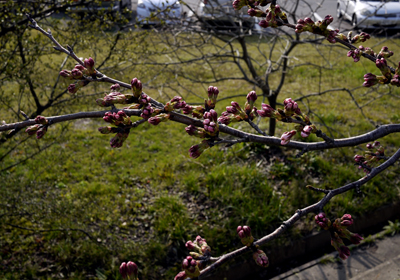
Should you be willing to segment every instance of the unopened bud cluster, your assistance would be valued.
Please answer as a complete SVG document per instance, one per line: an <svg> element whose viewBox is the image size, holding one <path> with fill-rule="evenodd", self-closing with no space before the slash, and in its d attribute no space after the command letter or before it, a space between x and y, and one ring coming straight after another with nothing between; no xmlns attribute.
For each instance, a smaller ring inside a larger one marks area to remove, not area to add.
<svg viewBox="0 0 400 280"><path fill-rule="evenodd" d="M248 14L251 16L261 17L265 17L265 19L264 19L259 22L259 26L263 28L272 27L274 28L282 25L288 23L288 21L286 13L282 11L279 5L269 4L271 5L267 8L266 13L262 13L262 11L256 8L252 8L248 10Z"/></svg>
<svg viewBox="0 0 400 280"><path fill-rule="evenodd" d="M245 225L246 226L238 226L237 229L237 233L241 240L242 244L249 247L250 246L251 246L254 241L254 238L251 233L251 228Z"/></svg>
<svg viewBox="0 0 400 280"><path fill-rule="evenodd" d="M136 264L134 262L130 261L126 263L124 262L121 264L119 269L120 273L121 274L123 279L134 280L138 280L138 268Z"/></svg>
<svg viewBox="0 0 400 280"><path fill-rule="evenodd" d="M246 102L243 110L237 102L233 101L231 102L231 106L227 106L225 110L218 119L219 122L226 125L237 122L244 121L253 120L257 115L257 109L254 105L257 98L257 95L255 91L250 91L246 97Z"/></svg>
<svg viewBox="0 0 400 280"><path fill-rule="evenodd" d="M24 131L30 136L36 134L36 138L39 139L41 139L46 133L49 125L49 121L44 117L39 115L35 119L35 123L37 124L27 127L28 128Z"/></svg>
<svg viewBox="0 0 400 280"><path fill-rule="evenodd" d="M338 251L340 259L346 260L350 255L350 251L348 247L344 245L342 238L348 239L351 243L355 244L359 244L364 239L358 234L350 232L347 228L353 224L353 220L351 214L345 214L340 218L336 219L333 223L326 217L325 213L322 212L314 217L316 224L322 228L329 231L331 235L331 245Z"/></svg>
<svg viewBox="0 0 400 280"><path fill-rule="evenodd" d="M100 133L104 134L117 133L110 141L110 145L114 148L120 148L129 135L130 130L132 122L129 116L127 116L125 112L121 110L115 113L111 112L106 112L103 118L103 120L115 126L115 127L110 126L102 127L98 129Z"/></svg>
<svg viewBox="0 0 400 280"><path fill-rule="evenodd" d="M370 171L375 164L381 160L385 158L384 149L384 147L380 145L380 142L376 141L374 143L370 143L366 145L367 150L364 153L364 155L355 155L354 157L355 163L358 167L359 169L363 169L366 174L370 173Z"/></svg>
<svg viewBox="0 0 400 280"><path fill-rule="evenodd" d="M203 269L207 260L211 255L211 248L207 243L205 239L198 235L195 240L186 242L186 248L190 251L190 255L185 258L182 263L182 267L183 271L179 272L174 279L177 280L182 280L188 278L188 277L193 278L200 276L200 269Z"/></svg>
<svg viewBox="0 0 400 280"><path fill-rule="evenodd" d="M97 99L96 102L99 106L106 107L111 106L117 104L129 104L134 102L135 100L133 94L123 94L118 91L120 89L120 85L119 84L115 84L110 87L111 92L110 93L105 95L104 98Z"/></svg>
<svg viewBox="0 0 400 280"><path fill-rule="evenodd" d="M91 76L97 73L94 67L95 63L93 59L90 57L91 58L86 58L84 61L84 65L79 65L81 64L76 65L71 71L67 70L63 70L59 73L60 75L68 80L76 80L77 82L69 85L68 87L68 91L70 94L74 94L81 88L85 86L90 82L86 80L85 76Z"/></svg>
<svg viewBox="0 0 400 280"><path fill-rule="evenodd" d="M305 31L306 31L310 32L314 34L318 34L326 37L327 40L331 43L336 43L336 38L339 34L339 30L337 29L333 30L328 28L329 24L332 23L333 19L332 15L328 15L321 21L314 22L312 19L309 18L299 19L295 28L295 32L297 33L301 33Z"/></svg>
<svg viewBox="0 0 400 280"><path fill-rule="evenodd" d="M395 70L395 74L393 75L387 63L387 58L393 56L393 52L389 50L386 46L382 47L382 48L378 54L374 53L372 49L368 48L364 48L363 46L360 46L359 49L368 54L376 58L375 63L376 66L380 71L382 75L377 75L370 73L364 74L364 80L363 87L369 87L373 86L377 84L390 84L399 87L400 85L400 61Z"/></svg>

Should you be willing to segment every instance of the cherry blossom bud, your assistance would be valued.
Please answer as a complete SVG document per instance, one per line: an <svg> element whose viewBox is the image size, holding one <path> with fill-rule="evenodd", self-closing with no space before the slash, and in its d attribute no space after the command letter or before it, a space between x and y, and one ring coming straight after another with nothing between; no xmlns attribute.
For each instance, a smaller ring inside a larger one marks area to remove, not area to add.
<svg viewBox="0 0 400 280"><path fill-rule="evenodd" d="M75 85L77 84L70 84L68 87L68 92L71 94L75 94L78 90L79 88Z"/></svg>
<svg viewBox="0 0 400 280"><path fill-rule="evenodd" d="M313 20L307 17L304 19L304 22L309 25L314 25L315 23Z"/></svg>
<svg viewBox="0 0 400 280"><path fill-rule="evenodd" d="M367 150L368 149L373 149L373 145L369 143L366 145Z"/></svg>
<svg viewBox="0 0 400 280"><path fill-rule="evenodd" d="M260 27L265 28L266 28L270 25L269 24L266 20L260 20L262 21L258 21L260 22L258 23Z"/></svg>
<svg viewBox="0 0 400 280"><path fill-rule="evenodd" d="M157 115L148 119L148 122L153 125L158 125L160 122L164 122L168 120L170 116L169 114L160 114L158 115Z"/></svg>
<svg viewBox="0 0 400 280"><path fill-rule="evenodd" d="M360 244L361 242L364 238L360 236L361 235L354 233L356 234L352 233L350 239L349 238L350 242L351 242L356 245Z"/></svg>
<svg viewBox="0 0 400 280"><path fill-rule="evenodd" d="M79 70L77 69L73 69L71 72L71 74L74 80L75 79L81 79L83 77L83 73Z"/></svg>
<svg viewBox="0 0 400 280"><path fill-rule="evenodd" d="M322 212L317 215L316 214L315 218L314 218L317 225L326 230L330 227L331 223L331 221L326 217L325 213Z"/></svg>
<svg viewBox="0 0 400 280"><path fill-rule="evenodd" d="M130 261L129 261L126 266L127 268L127 273L128 277L133 277L134 280L138 279L137 278L138 272L138 268L136 264L134 262Z"/></svg>
<svg viewBox="0 0 400 280"><path fill-rule="evenodd" d="M46 134L47 130L47 126L43 126L39 128L36 132L36 138L39 139L40 139Z"/></svg>
<svg viewBox="0 0 400 280"><path fill-rule="evenodd" d="M221 116L218 118L218 122L220 122L220 123L225 125L229 125L231 121L231 120L232 119L227 116Z"/></svg>
<svg viewBox="0 0 400 280"><path fill-rule="evenodd" d="M84 65L78 64L76 65L75 65L74 69L80 70L82 73L86 73L84 72L86 71L88 70L83 66Z"/></svg>
<svg viewBox="0 0 400 280"><path fill-rule="evenodd" d="M144 107L140 116L145 119L149 119L153 113L154 111L154 109L150 106L152 105L146 105L148 106Z"/></svg>
<svg viewBox="0 0 400 280"><path fill-rule="evenodd" d="M257 98L257 95L255 91L250 91L247 96L247 98L246 96L248 102L252 107Z"/></svg>
<svg viewBox="0 0 400 280"><path fill-rule="evenodd" d="M195 249L195 244L191 241L187 241L185 245L188 250L192 250Z"/></svg>
<svg viewBox="0 0 400 280"><path fill-rule="evenodd" d="M192 146L189 150L189 153L190 157L194 158L198 158L202 153L203 152L210 147L207 141L208 140L203 140L200 144Z"/></svg>
<svg viewBox="0 0 400 280"><path fill-rule="evenodd" d="M274 114L276 110L272 108L269 104L266 104L262 103L262 110L257 110L258 115L262 117L273 117Z"/></svg>
<svg viewBox="0 0 400 280"><path fill-rule="evenodd" d="M235 10L239 10L243 7L246 6L246 2L242 0L234 0L232 4L232 5Z"/></svg>
<svg viewBox="0 0 400 280"><path fill-rule="evenodd" d="M30 136L36 133L36 132L40 127L42 125L38 124L33 125L28 127L27 128L25 131Z"/></svg>
<svg viewBox="0 0 400 280"><path fill-rule="evenodd" d="M283 133L280 139L281 139L281 145L285 145L289 143L291 138L296 134L296 131L294 130L291 131Z"/></svg>
<svg viewBox="0 0 400 280"><path fill-rule="evenodd" d="M100 127L99 126L98 131L103 134L108 134L112 132L112 128L111 126L107 126L105 127Z"/></svg>
<svg viewBox="0 0 400 280"><path fill-rule="evenodd" d="M211 86L208 89L208 95L209 99L216 99L219 93L219 91L217 87Z"/></svg>
<svg viewBox="0 0 400 280"><path fill-rule="evenodd" d="M398 87L400 86L400 76L397 74L395 74L392 79L391 78L390 84Z"/></svg>
<svg viewBox="0 0 400 280"><path fill-rule="evenodd" d="M364 75L364 80L365 82L363 84L364 87L370 87L377 84L378 82L377 76L371 73L368 73Z"/></svg>
<svg viewBox="0 0 400 280"><path fill-rule="evenodd" d="M89 75L95 74L96 73L94 69L95 62L94 61L90 56L89 58L84 60L84 66L87 68Z"/></svg>
<svg viewBox="0 0 400 280"><path fill-rule="evenodd" d="M142 85L141 81L136 78L133 78L131 81L131 89L135 97L137 97L137 98L141 95L142 91Z"/></svg>
<svg viewBox="0 0 400 280"><path fill-rule="evenodd" d="M341 219L341 225L347 227L353 224L353 220L350 214L344 214Z"/></svg>
<svg viewBox="0 0 400 280"><path fill-rule="evenodd" d="M322 22L322 24L326 27L331 23L333 22L333 17L331 15L327 15L327 17L326 15Z"/></svg>
<svg viewBox="0 0 400 280"><path fill-rule="evenodd" d="M227 112L233 114L237 114L239 112L237 108L238 107L231 106L227 106L226 109Z"/></svg>
<svg viewBox="0 0 400 280"><path fill-rule="evenodd" d="M237 229L238 236L239 236L243 245L247 246L251 246L254 240L253 236L251 235L251 231L250 227L246 226L238 226Z"/></svg>
<svg viewBox="0 0 400 280"><path fill-rule="evenodd" d="M182 263L182 267L184 270L187 276L191 277L189 278L194 278L199 276L200 275L200 271L196 261L191 256L187 256L183 261Z"/></svg>
<svg viewBox="0 0 400 280"><path fill-rule="evenodd" d="M189 277L187 276L185 271L183 271L179 272L175 277L174 280L183 280Z"/></svg>
<svg viewBox="0 0 400 280"><path fill-rule="evenodd" d="M387 58L391 57L393 54L393 53L391 50L390 52L387 46L383 46L385 47L382 47L381 51L379 52L378 57Z"/></svg>
<svg viewBox="0 0 400 280"><path fill-rule="evenodd" d="M120 89L120 85L119 84L115 84L111 86L110 85L110 89L113 91L118 91Z"/></svg>
<svg viewBox="0 0 400 280"><path fill-rule="evenodd" d="M122 275L122 278L125 279L127 278L127 265L124 261L120 266L119 270L121 275Z"/></svg>
<svg viewBox="0 0 400 280"><path fill-rule="evenodd" d="M253 253L253 259L255 260L256 264L260 266L265 268L269 266L269 262L268 258L265 253L261 250L257 250L257 251Z"/></svg>
<svg viewBox="0 0 400 280"><path fill-rule="evenodd" d="M118 148L122 146L123 143L127 138L129 134L129 132L125 132L127 133L117 133L115 137L113 137L110 141L110 146L114 148Z"/></svg>
<svg viewBox="0 0 400 280"><path fill-rule="evenodd" d="M48 120L43 116L39 116L41 115L37 116L35 119L35 122L38 124L46 125L48 124Z"/></svg>
<svg viewBox="0 0 400 280"><path fill-rule="evenodd" d="M183 107L182 110L184 114L188 114L192 113L193 109L193 107L187 104L185 104L187 105Z"/></svg>
<svg viewBox="0 0 400 280"><path fill-rule="evenodd" d="M362 162L365 158L363 156L359 155L355 155L354 158L355 161L358 162Z"/></svg>
<svg viewBox="0 0 400 280"><path fill-rule="evenodd" d="M68 80L72 80L73 78L71 74L71 71L66 70L62 70L59 74L61 76L68 79Z"/></svg>
<svg viewBox="0 0 400 280"><path fill-rule="evenodd" d="M305 138L309 136L311 134L312 130L313 130L311 126L307 125L308 126L305 126L301 132L301 136Z"/></svg>
<svg viewBox="0 0 400 280"><path fill-rule="evenodd" d="M195 239L195 241L197 244L201 246L201 245L206 243L206 240L200 236L198 235Z"/></svg>
<svg viewBox="0 0 400 280"><path fill-rule="evenodd" d="M331 240L331 244L338 252L341 259L345 260L350 256L350 252L349 248L345 246L342 240L335 231L333 238L332 236Z"/></svg>

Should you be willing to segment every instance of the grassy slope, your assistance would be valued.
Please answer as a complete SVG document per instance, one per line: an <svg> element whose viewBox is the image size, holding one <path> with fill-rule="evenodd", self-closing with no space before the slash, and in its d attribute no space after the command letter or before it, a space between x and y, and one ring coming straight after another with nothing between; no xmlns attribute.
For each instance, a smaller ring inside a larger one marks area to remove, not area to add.
<svg viewBox="0 0 400 280"><path fill-rule="evenodd" d="M179 270L181 257L187 254L183 243L199 234L206 238L216 255L240 246L234 229L240 224L250 224L256 237L267 233L296 210L320 199L321 195L304 189L309 184L323 188L334 188L359 178L362 174L353 166L352 156L361 152L362 147L349 148L323 152L311 152L298 159L293 151L280 152L261 145L236 145L230 148L216 147L207 151L196 161L188 157L187 149L198 142L184 133L184 126L173 123L162 123L157 128L146 124L132 131L129 138L121 149L111 149L108 144L110 136L99 134L96 128L104 124L99 120L88 120L52 127L42 141L29 139L26 146L16 149L1 162L2 169L23 158L42 144L55 143L38 156L2 173L1 196L7 198L1 208L1 275L7 279L68 277L78 279L105 275L110 279L119 277L117 268L121 261L133 260L140 265L143 279L169 279ZM295 98L319 90L318 81L321 80L320 90L339 87L354 88L360 85L364 74L371 71L377 72L371 63L362 61L356 64L346 57L343 49L326 49L322 47L299 46L291 63L311 62L319 63L316 52L326 52L329 63L321 63L330 69L316 70L304 66L291 70L279 101L289 97ZM373 125L363 117L347 93L342 91L306 99L300 106L311 109L314 123L327 125L335 137L346 137L373 129ZM333 218L346 212L357 215L399 198L399 168L392 168L362 188L362 196L351 191L334 199L325 209ZM363 108L365 115L379 124L399 121L399 101L395 97L386 94ZM362 105L388 91L398 96L398 89L383 87L377 92L358 88L354 93L355 100ZM248 92L251 88L243 82L228 81L218 85L222 91L221 96ZM314 226L309 217L287 234L292 238L309 233ZM92 99L69 106L66 111L95 109ZM398 136L389 136L381 141L390 155L399 140ZM395 52L399 41L395 40L385 43ZM150 87L145 90L150 96L158 96L158 91ZM134 76L145 76L148 69L139 69ZM285 244L288 240L282 237L275 244ZM279 134L291 126L279 126ZM115 77L129 79L122 74L115 72ZM251 131L243 123L235 126ZM267 128L267 123L261 120L261 128ZM13 87L8 87L6 94L12 93ZM220 112L228 102L218 106ZM200 68L199 75L206 75ZM186 81L188 87L196 87ZM1 118L6 118L4 109ZM238 103L245 103L242 97ZM8 147L1 147L3 153Z"/></svg>

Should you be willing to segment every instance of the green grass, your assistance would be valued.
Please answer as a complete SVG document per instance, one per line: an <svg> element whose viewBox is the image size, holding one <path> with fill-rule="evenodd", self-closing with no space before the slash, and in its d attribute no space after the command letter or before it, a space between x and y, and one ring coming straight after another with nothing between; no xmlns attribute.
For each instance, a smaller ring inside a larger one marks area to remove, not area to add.
<svg viewBox="0 0 400 280"><path fill-rule="evenodd" d="M240 144L227 148L218 146L207 150L196 161L188 156L189 147L200 142L186 134L182 125L171 122L163 123L156 127L145 124L133 130L121 149L111 149L108 142L112 136L99 134L96 129L105 124L99 119L51 126L44 139L38 141L32 137L16 148L0 162L0 169L4 169L34 153L40 147L55 143L35 157L2 172L0 194L4 199L0 208L1 277L6 279L31 278L51 279L62 277L77 279L106 276L108 280L119 278L118 267L122 261L133 260L140 266L141 279L170 279L179 271L182 258L188 253L184 246L185 242L199 235L205 238L216 256L241 246L235 230L238 225L249 224L257 238L269 233L298 209L318 201L323 196L307 189L307 185L331 189L359 179L363 175L353 164L353 155L362 151L363 147L345 148L320 152L310 152L298 159L295 151L279 150L258 144ZM302 66L291 69L288 73L287 82L278 100L282 102L287 97L295 98L314 92L331 88L354 88L361 85L363 75L368 72L377 72L371 64L364 61L357 63L346 57L344 49L299 45L290 66L305 62L318 63L328 68L321 71ZM176 95L168 71L152 82L149 77L161 72L159 66L131 66L125 71L120 70L133 61L145 60L144 53L156 61L168 61L168 56L157 56L155 33L124 33L125 39L117 47L110 64L122 63L111 72L103 71L109 76L128 81L135 75L145 81L145 90L150 96L159 97L159 83L169 81L171 86L164 89L161 99ZM339 138L367 132L375 127L361 113L347 92L339 91L309 98L299 105L309 111L314 123L327 133ZM393 167L362 187L362 194L351 191L334 198L324 209L332 219L347 213L357 216L399 199L399 168ZM398 122L399 98L399 92L396 87L362 109L364 114L378 124ZM74 99L53 108L44 115L99 109L94 101L97 97ZM311 216L302 220L283 237L273 242L270 247L285 244L311 232L314 227ZM217 84L223 98L232 94L245 94L253 88L242 81L228 81ZM363 105L389 90L383 85L377 92L359 88L353 92L355 100ZM94 46L98 51L75 49L82 57L95 54L99 60L107 54L104 40L99 36ZM397 134L381 139L388 155L392 154L399 142ZM16 83L1 84L2 93L15 103L13 94L19 90ZM197 69L189 66L182 68L207 80L211 75L201 64ZM198 95L205 96L206 90L183 78L180 82L185 88L193 88ZM2 155L26 136L22 133L0 147ZM56 77L57 70L47 68L41 78L43 83L49 83ZM95 84L87 87L81 94L99 92L106 89L105 85ZM40 69L54 58L58 63L63 59L59 54L52 54L36 66ZM229 70L236 74L231 66L222 63L219 67L219 76ZM9 123L11 111L3 107L0 116ZM182 95L190 102L202 102L197 98L182 90ZM316 55L317 49L325 54L332 67ZM216 105L219 113L229 104L230 99ZM278 124L277 135L292 127ZM244 123L238 123L234 127L252 131ZM255 38L248 48L255 52L257 44ZM21 109L31 106L28 100L21 103ZM142 54L135 46L140 43L145 46ZM259 126L265 130L268 124L263 119ZM389 49L398 50L397 39ZM64 88L69 84L63 81L58 88ZM245 97L236 99L243 105ZM373 39L370 44L375 44L379 40ZM271 79L273 85L278 79ZM68 63L66 69L74 64Z"/></svg>

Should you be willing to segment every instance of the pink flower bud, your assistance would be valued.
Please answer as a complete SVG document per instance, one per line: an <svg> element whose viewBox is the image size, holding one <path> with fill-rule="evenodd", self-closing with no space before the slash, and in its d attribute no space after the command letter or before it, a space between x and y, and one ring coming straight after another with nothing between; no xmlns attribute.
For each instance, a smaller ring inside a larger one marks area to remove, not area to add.
<svg viewBox="0 0 400 280"><path fill-rule="evenodd" d="M153 117L152 117L148 119L148 122L151 124L156 126L157 125L163 120L157 116Z"/></svg>
<svg viewBox="0 0 400 280"><path fill-rule="evenodd" d="M350 251L348 247L346 246L340 246L338 250L339 254L339 257L344 260L346 260L350 255Z"/></svg>
<svg viewBox="0 0 400 280"><path fill-rule="evenodd" d="M68 87L68 91L70 94L74 94L78 91L78 87L74 84L70 84Z"/></svg>
<svg viewBox="0 0 400 280"><path fill-rule="evenodd" d="M25 131L30 136L36 133L36 132L40 127L42 125L38 124L34 124L36 125L29 126Z"/></svg>
<svg viewBox="0 0 400 280"><path fill-rule="evenodd" d="M247 96L247 98L246 96L248 102L251 104L252 104L256 101L257 97L257 95L255 91L250 91Z"/></svg>
<svg viewBox="0 0 400 280"><path fill-rule="evenodd" d="M313 25L316 23L314 21L307 17L304 19L304 22L309 25Z"/></svg>
<svg viewBox="0 0 400 280"><path fill-rule="evenodd" d="M219 91L217 87L211 86L208 89L208 95L209 99L216 99L219 93Z"/></svg>
<svg viewBox="0 0 400 280"><path fill-rule="evenodd" d="M255 260L256 264L260 266L265 268L269 266L269 262L268 258L265 253L261 250L257 250L257 251L253 253L253 259Z"/></svg>
<svg viewBox="0 0 400 280"><path fill-rule="evenodd" d="M39 139L40 139L46 134L47 130L47 126L43 126L39 128L36 132L36 138Z"/></svg>
<svg viewBox="0 0 400 280"><path fill-rule="evenodd" d="M127 266L127 273L128 277L133 276L133 280L134 279L136 280L138 273L138 268L136 264L134 262L130 261L129 261L126 266Z"/></svg>
<svg viewBox="0 0 400 280"><path fill-rule="evenodd" d="M197 132L197 128L193 125L189 125L189 126L185 128L186 132L191 136L195 135Z"/></svg>
<svg viewBox="0 0 400 280"><path fill-rule="evenodd" d="M48 120L43 116L40 116L40 115L36 117L35 120L36 123L39 124L45 125L48 124Z"/></svg>
<svg viewBox="0 0 400 280"><path fill-rule="evenodd" d="M263 28L267 28L269 25L269 24L266 20L262 20L258 23L259 25L259 26Z"/></svg>
<svg viewBox="0 0 400 280"><path fill-rule="evenodd" d="M209 144L208 144L207 140L205 140L200 144L192 146L189 150L189 153L190 157L194 158L198 158L201 154L203 152L208 148L209 148Z"/></svg>
<svg viewBox="0 0 400 280"><path fill-rule="evenodd" d="M59 74L61 76L65 78L67 78L71 80L72 78L71 71L66 70L62 70Z"/></svg>
<svg viewBox="0 0 400 280"><path fill-rule="evenodd" d="M184 280L188 277L187 276L185 271L182 271L180 272L175 276L174 280Z"/></svg>
<svg viewBox="0 0 400 280"><path fill-rule="evenodd" d="M121 275L122 275L122 278L125 279L127 278L127 265L124 261L120 266L119 270Z"/></svg>
<svg viewBox="0 0 400 280"><path fill-rule="evenodd" d="M87 69L89 72L89 74L93 74L95 73L94 68L95 63L93 59L90 56L89 58L84 60L84 65Z"/></svg>
<svg viewBox="0 0 400 280"><path fill-rule="evenodd" d="M361 243L361 242L364 238L362 237L358 234L351 234L350 241L351 243L352 241L352 243L357 245Z"/></svg>
<svg viewBox="0 0 400 280"><path fill-rule="evenodd" d="M83 77L83 73L79 70L77 69L73 69L71 72L72 77L75 79L81 79Z"/></svg>
<svg viewBox="0 0 400 280"><path fill-rule="evenodd" d="M141 95L142 91L142 85L141 81L136 78L133 78L131 81L131 89L135 97L139 97Z"/></svg>
<svg viewBox="0 0 400 280"><path fill-rule="evenodd" d="M185 245L188 250L193 250L195 248L195 244L191 241L187 241Z"/></svg>
<svg viewBox="0 0 400 280"><path fill-rule="evenodd" d="M112 127L108 126L104 127L100 127L99 126L98 131L103 134L107 134L111 133Z"/></svg>
<svg viewBox="0 0 400 280"><path fill-rule="evenodd" d="M282 134L281 139L281 145L285 145L289 143L291 138L296 134L296 131L295 130L291 130L293 131L286 132Z"/></svg>
<svg viewBox="0 0 400 280"><path fill-rule="evenodd" d="M111 86L110 89L114 91L118 91L120 89L120 85L119 84L115 84Z"/></svg>
<svg viewBox="0 0 400 280"><path fill-rule="evenodd" d="M346 227L351 225L353 224L353 220L350 214L344 214L341 219L341 225Z"/></svg>

